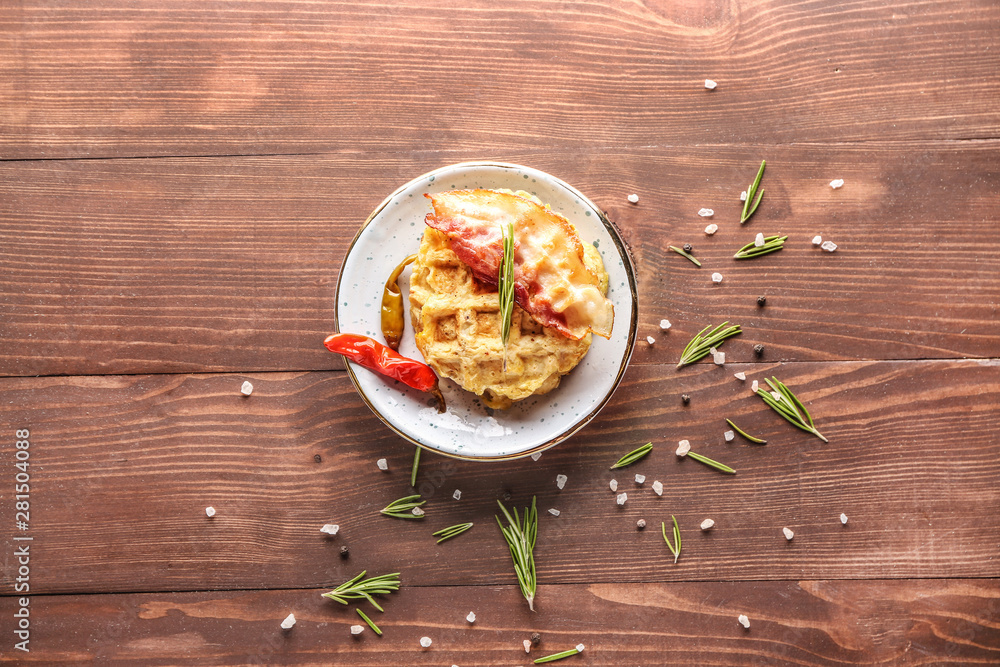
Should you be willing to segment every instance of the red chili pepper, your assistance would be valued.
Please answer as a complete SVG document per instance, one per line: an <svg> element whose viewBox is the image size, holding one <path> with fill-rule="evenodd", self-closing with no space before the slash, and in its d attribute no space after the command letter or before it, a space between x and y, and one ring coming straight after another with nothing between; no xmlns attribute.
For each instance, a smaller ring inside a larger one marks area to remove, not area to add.
<svg viewBox="0 0 1000 667"><path fill-rule="evenodd" d="M364 367L401 382L417 390L434 394L439 400L439 411L444 411L444 400L438 388L438 378L432 369L424 363L402 356L397 352L371 338L357 334L339 333L330 335L325 339L324 344L329 351L340 354Z"/></svg>

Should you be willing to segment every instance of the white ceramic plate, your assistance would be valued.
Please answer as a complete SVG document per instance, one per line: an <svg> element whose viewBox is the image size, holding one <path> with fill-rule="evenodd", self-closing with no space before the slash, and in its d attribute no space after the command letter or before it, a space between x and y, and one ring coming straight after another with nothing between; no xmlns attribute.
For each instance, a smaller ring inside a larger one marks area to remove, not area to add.
<svg viewBox="0 0 1000 667"><path fill-rule="evenodd" d="M621 237L597 206L572 187L545 172L513 164L472 162L447 166L422 175L396 190L370 215L349 248L338 279L335 314L338 331L363 334L381 341L380 306L384 284L395 265L417 250L425 227L424 218L432 209L425 193L472 188L505 188L529 191L573 222L583 242L595 244L609 274L609 297L615 308L615 321L610 341L594 335L592 346L578 367L562 379L559 387L548 394L527 399L506 410L487 410L476 397L448 379L440 383L449 410L439 415L431 397L349 362L348 371L363 400L392 430L411 442L446 455L468 459L511 459L539 452L566 439L592 420L610 397L621 380L633 350L636 334L637 312L635 272ZM406 330L398 351L403 355L422 361L409 321L407 293L410 270L406 268L399 283L407 306Z"/></svg>

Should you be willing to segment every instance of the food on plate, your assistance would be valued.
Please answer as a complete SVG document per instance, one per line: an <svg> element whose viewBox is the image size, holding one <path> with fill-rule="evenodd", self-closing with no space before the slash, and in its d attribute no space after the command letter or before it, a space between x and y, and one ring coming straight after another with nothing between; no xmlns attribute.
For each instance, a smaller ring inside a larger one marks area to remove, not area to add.
<svg viewBox="0 0 1000 667"><path fill-rule="evenodd" d="M398 285L398 280L404 268L416 259L416 254L407 257L401 262L397 266L390 275L384 287L381 304L381 327L387 346L394 350L398 350L400 341L403 333L405 320L402 295Z"/></svg>
<svg viewBox="0 0 1000 667"><path fill-rule="evenodd" d="M443 377L448 377L467 390L477 394L488 407L501 409L530 396L551 391L580 361L591 346L591 332L610 337L613 321L613 307L606 297L608 277L599 254L592 245L581 243L572 224L528 193L486 190L462 190L429 195L435 212L429 214L410 282L410 313L417 345L429 365ZM515 300L506 355L501 336L497 279L503 255L501 227L513 222L515 241Z"/></svg>

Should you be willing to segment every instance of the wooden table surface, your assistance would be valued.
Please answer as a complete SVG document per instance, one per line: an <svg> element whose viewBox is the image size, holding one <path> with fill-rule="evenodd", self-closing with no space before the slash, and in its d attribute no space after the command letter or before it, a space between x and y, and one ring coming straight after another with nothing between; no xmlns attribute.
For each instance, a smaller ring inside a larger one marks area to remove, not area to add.
<svg viewBox="0 0 1000 667"><path fill-rule="evenodd" d="M382 2L29 0L0 3L0 528L3 539L0 662L23 664L517 665L583 643L566 665L877 664L1000 664L1000 6L994 0L531 2ZM360 400L340 360L320 345L333 328L333 294L347 246L368 214L396 187L434 168L475 158L516 162L546 171L576 186L609 214L634 252L640 305L637 347L623 382L596 420L537 460L476 464L425 453L416 487L428 501L423 522L382 518L377 509L408 492L413 447L385 427ZM520 506L539 501L537 610L527 610L494 517L498 497ZM357 614L319 595L363 570L401 573L402 590L383 599L382 636L349 634ZM774 374L808 405L829 444L791 427L750 394L747 383ZM683 345L704 325L725 320L741 324L745 333L726 343L727 363L674 368ZM737 263L731 253L758 233L789 235L783 252ZM740 228L738 198L765 158L765 197L752 221ZM682 437L739 471L728 477L673 454ZM675 565L658 530L674 514L680 523L684 550ZM655 447L648 459L615 475L608 468L620 455L649 440ZM430 532L468 519L477 525L462 537L436 546ZM724 442L727 417L769 443ZM701 270L666 248L693 243ZM719 234L705 236L701 207L714 208ZM630 494L622 509L607 485L614 476ZM839 244L832 255L811 246L816 233ZM542 639L526 656L521 643L537 631ZM342 526L336 538L318 532L328 521ZM299 621L289 632L278 626L291 611Z"/></svg>

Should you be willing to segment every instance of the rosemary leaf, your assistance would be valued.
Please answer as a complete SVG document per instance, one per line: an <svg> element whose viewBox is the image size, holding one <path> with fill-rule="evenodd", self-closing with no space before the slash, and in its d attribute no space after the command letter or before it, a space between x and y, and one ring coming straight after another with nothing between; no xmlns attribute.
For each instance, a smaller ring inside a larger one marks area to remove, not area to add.
<svg viewBox="0 0 1000 667"><path fill-rule="evenodd" d="M508 525L505 527L499 516L495 517L503 535L508 545L521 591L528 603L530 611L534 611L533 606L537 585L536 572L533 551L536 542L538 521L536 505L536 500L533 496L531 507L524 509L523 522L515 507L513 517L498 499L498 503Z"/></svg>
<svg viewBox="0 0 1000 667"><path fill-rule="evenodd" d="M695 362L708 355L712 347L718 348L727 339L741 333L740 325L727 326L728 320L714 329L706 335L707 327L693 337L684 349L677 367L678 369Z"/></svg>
<svg viewBox="0 0 1000 667"><path fill-rule="evenodd" d="M547 656L541 657L533 661L533 664L541 664L555 661L563 659L580 653L580 651L576 648L571 649Z"/></svg>
<svg viewBox="0 0 1000 667"><path fill-rule="evenodd" d="M377 635L382 636L382 631L378 627L360 608L356 608L356 611L361 617Z"/></svg>
<svg viewBox="0 0 1000 667"><path fill-rule="evenodd" d="M726 421L735 431L748 440L755 443L760 444L766 444L766 440L755 437L748 434L737 426L734 422L727 418Z"/></svg>
<svg viewBox="0 0 1000 667"><path fill-rule="evenodd" d="M764 192L763 188L757 195L757 190L759 185L767 162L763 159L755 179L751 185L747 188L747 199L745 200L743 210L741 215L740 224L745 223L753 214L756 211ZM756 194L756 201L753 201Z"/></svg>
<svg viewBox="0 0 1000 667"><path fill-rule="evenodd" d="M651 442L636 449L621 457L610 469L615 469L624 467L636 462L650 453L653 447Z"/></svg>
<svg viewBox="0 0 1000 667"><path fill-rule="evenodd" d="M457 524L432 533L432 536L440 537L436 543L439 544L442 542L457 536L468 530L474 525L471 521L467 523Z"/></svg>
<svg viewBox="0 0 1000 667"><path fill-rule="evenodd" d="M673 528L672 533L674 537L674 543L671 542L666 533L665 523L661 522L661 531L664 539L669 549L675 558L674 563L676 564L678 560L681 548L681 542L679 528L675 516L672 514Z"/></svg>
<svg viewBox="0 0 1000 667"><path fill-rule="evenodd" d="M751 242L741 248L734 256L735 259L749 259L773 252L783 249L785 240L787 240L788 236L780 236L776 235L765 237L763 246L756 246L755 242Z"/></svg>
<svg viewBox="0 0 1000 667"><path fill-rule="evenodd" d="M499 314L501 325L501 339L504 350L504 359L503 366L506 367L507 347L510 333L513 308L515 300L514 277L514 232L512 223L508 223L502 230L503 255L498 280L499 308Z"/></svg>
<svg viewBox="0 0 1000 667"><path fill-rule="evenodd" d="M398 590L400 586L399 573L381 575L367 579L363 579L367 571L363 570L360 574L342 584L332 591L321 595L342 604L347 605L349 600L365 599L372 603L379 611L384 611L380 605L371 596L375 594L387 594Z"/></svg>
<svg viewBox="0 0 1000 667"><path fill-rule="evenodd" d="M421 454L422 448L418 446L415 448L415 452L411 472L411 487L416 487L416 481Z"/></svg>
<svg viewBox="0 0 1000 667"><path fill-rule="evenodd" d="M765 379L766 383L781 397L780 401L763 389L758 389L757 394L770 407L790 423L801 429L814 435L824 442L828 442L827 438L816 429L811 415L795 394L776 378L772 376L772 379Z"/></svg>
<svg viewBox="0 0 1000 667"><path fill-rule="evenodd" d="M688 259L698 267L703 266L699 260L689 253L680 248L673 246L669 246L669 248L677 253L682 256Z"/></svg>
<svg viewBox="0 0 1000 667"><path fill-rule="evenodd" d="M687 456L727 474L736 474L735 470L726 465L692 451L688 452Z"/></svg>
<svg viewBox="0 0 1000 667"><path fill-rule="evenodd" d="M425 504L427 500L416 500L422 497L418 494L404 497L392 502L380 511L382 514L396 518L411 519L423 519L425 515L418 515L412 514L412 510Z"/></svg>

